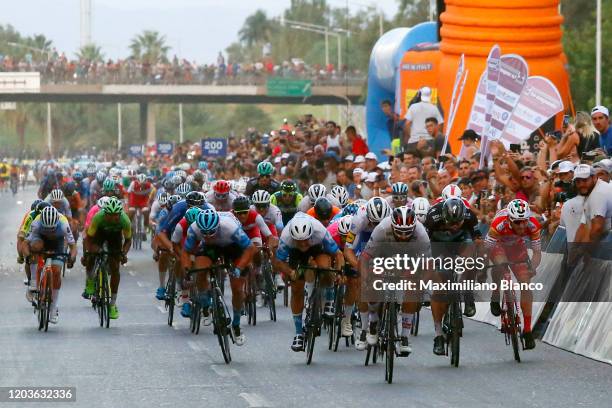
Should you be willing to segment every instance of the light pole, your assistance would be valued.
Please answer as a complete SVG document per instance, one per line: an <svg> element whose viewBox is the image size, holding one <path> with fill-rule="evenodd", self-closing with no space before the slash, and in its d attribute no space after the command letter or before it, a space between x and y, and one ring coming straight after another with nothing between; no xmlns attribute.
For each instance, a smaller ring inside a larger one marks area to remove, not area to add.
<svg viewBox="0 0 612 408"><path fill-rule="evenodd" d="M601 0L597 0L596 11L596 56L595 89L595 103L598 107L601 103L601 70L602 48L602 4Z"/></svg>

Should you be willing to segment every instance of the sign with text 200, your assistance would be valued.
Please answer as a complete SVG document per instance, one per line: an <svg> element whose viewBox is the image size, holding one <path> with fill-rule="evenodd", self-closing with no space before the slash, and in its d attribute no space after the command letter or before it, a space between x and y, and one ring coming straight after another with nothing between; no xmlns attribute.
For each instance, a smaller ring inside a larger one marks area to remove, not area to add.
<svg viewBox="0 0 612 408"><path fill-rule="evenodd" d="M202 139L201 143L202 151L202 156L216 157L227 156L227 140L223 138L209 138L207 139Z"/></svg>

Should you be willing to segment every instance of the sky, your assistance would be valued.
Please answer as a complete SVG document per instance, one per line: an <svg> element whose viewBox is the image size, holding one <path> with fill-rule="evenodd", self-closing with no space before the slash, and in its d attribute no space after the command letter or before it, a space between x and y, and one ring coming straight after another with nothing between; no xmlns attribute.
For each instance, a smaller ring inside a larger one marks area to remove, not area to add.
<svg viewBox="0 0 612 408"><path fill-rule="evenodd" d="M92 41L101 46L106 58L126 57L129 53L128 43L137 34L146 29L156 30L166 36L167 42L172 48L169 55L176 55L203 63L214 62L219 51L223 50L231 43L237 40L237 35L246 17L258 9L263 9L269 17L278 16L290 4L290 0L93 0ZM64 51L72 58L80 46L80 0L4 0L6 4L0 15L0 24L10 24L23 35L43 34L52 40L59 52ZM368 4L378 6L387 17L396 13L398 0L348 0L351 12L356 12ZM333 7L345 7L347 0L327 0Z"/></svg>

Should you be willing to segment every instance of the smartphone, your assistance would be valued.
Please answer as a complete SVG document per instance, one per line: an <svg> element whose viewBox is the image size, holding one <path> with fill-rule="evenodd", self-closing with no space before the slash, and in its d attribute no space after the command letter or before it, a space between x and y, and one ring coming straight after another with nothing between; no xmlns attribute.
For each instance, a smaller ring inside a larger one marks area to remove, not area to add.
<svg viewBox="0 0 612 408"><path fill-rule="evenodd" d="M563 120L563 125L562 123L563 128L567 128L570 122L570 116L568 115L564 115Z"/></svg>
<svg viewBox="0 0 612 408"><path fill-rule="evenodd" d="M552 132L550 132L546 134L553 138L557 140L558 142L562 137L562 132L558 130Z"/></svg>
<svg viewBox="0 0 612 408"><path fill-rule="evenodd" d="M510 151L516 153L521 153L521 148L520 144L510 144Z"/></svg>

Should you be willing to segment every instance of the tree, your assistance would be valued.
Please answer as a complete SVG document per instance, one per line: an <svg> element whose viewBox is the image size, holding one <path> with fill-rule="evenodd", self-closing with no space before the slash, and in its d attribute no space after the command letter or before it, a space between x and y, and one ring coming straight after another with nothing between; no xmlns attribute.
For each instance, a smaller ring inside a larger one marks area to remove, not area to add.
<svg viewBox="0 0 612 408"><path fill-rule="evenodd" d="M239 32L239 37L240 41L250 47L257 43L261 43L269 41L270 35L273 27L266 14L263 10L257 10L255 13L247 17L242 27Z"/></svg>
<svg viewBox="0 0 612 408"><path fill-rule="evenodd" d="M245 134L248 128L254 128L259 131L266 131L272 127L272 121L268 114L256 105L238 105L233 112L226 120L225 129L226 132L234 133L240 137Z"/></svg>
<svg viewBox="0 0 612 408"><path fill-rule="evenodd" d="M100 62L104 60L104 55L101 51L101 47L94 44L89 44L82 47L76 54L77 57L82 60L86 60L92 62Z"/></svg>
<svg viewBox="0 0 612 408"><path fill-rule="evenodd" d="M147 62L152 64L160 61L167 62L167 54L170 49L170 47L166 45L166 37L159 34L159 32L150 30L146 30L142 33L133 38L129 47L131 49L133 57Z"/></svg>

